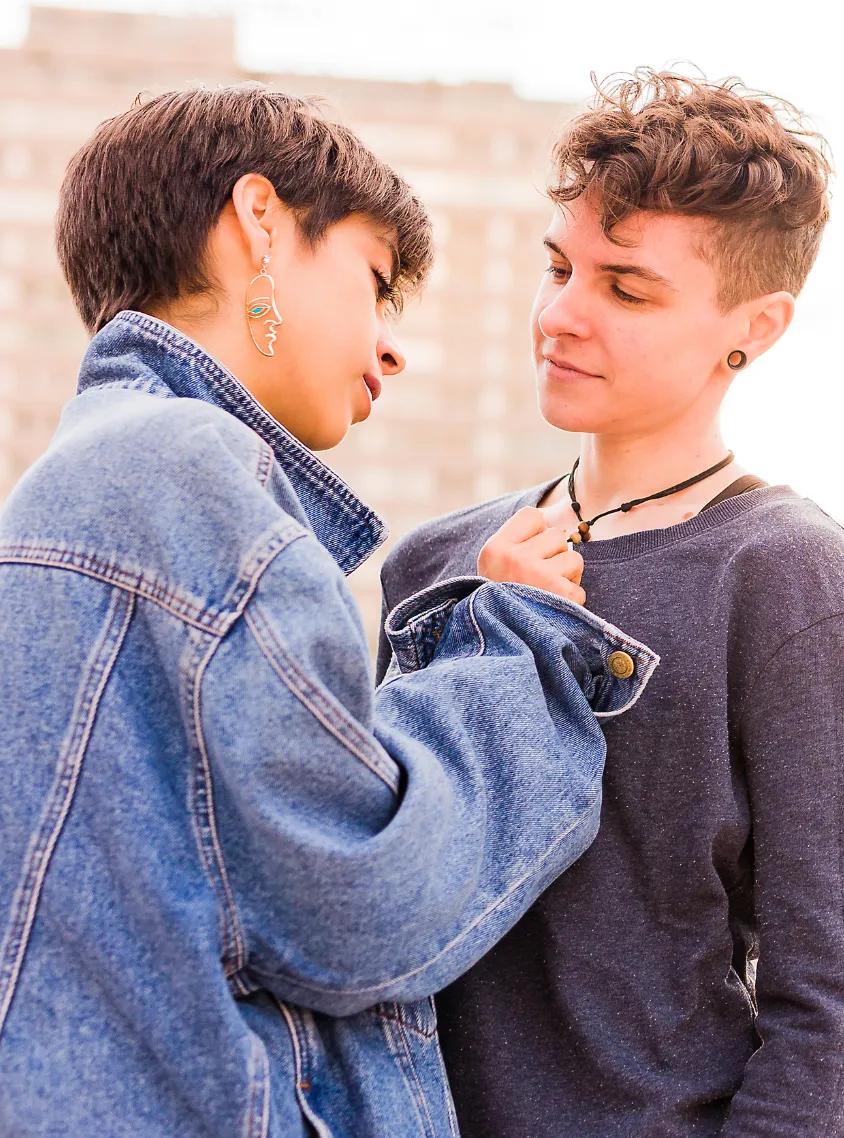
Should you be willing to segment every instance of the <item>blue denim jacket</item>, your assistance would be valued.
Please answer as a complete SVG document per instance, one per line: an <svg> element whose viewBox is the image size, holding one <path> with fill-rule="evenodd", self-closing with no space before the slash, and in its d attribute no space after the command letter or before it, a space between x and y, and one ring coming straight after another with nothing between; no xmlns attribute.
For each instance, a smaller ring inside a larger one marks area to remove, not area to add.
<svg viewBox="0 0 844 1138"><path fill-rule="evenodd" d="M15 489L0 519L0 1128L3 1137L324 1138L414 1138L457 1134L428 997L476 961L588 845L598 825L604 744L597 716L619 714L641 694L657 658L589 613L537 590L460 578L411 599L389 618L398 667L375 694L363 628L345 579L384 538L383 525L324 464L272 420L224 368L167 324L125 311L93 340L53 444ZM633 677L613 678L606 657L625 650L636 664Z"/></svg>

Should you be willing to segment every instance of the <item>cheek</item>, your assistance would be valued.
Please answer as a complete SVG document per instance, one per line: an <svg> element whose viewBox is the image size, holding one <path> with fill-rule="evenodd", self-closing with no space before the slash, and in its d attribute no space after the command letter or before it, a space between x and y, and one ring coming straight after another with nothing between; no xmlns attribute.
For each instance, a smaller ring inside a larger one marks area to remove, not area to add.
<svg viewBox="0 0 844 1138"><path fill-rule="evenodd" d="M625 405L633 418L657 416L661 418L672 413L680 413L698 399L710 380L714 363L711 346L713 339L711 330L673 312L659 314L658 318L627 321L619 325L613 344L614 382L612 386L612 397L615 407Z"/></svg>
<svg viewBox="0 0 844 1138"><path fill-rule="evenodd" d="M667 377L677 375L684 384L698 375L711 352L707 352L707 336L704 330L693 326L673 312L662 311L654 314L634 312L625 317L616 318L608 328L606 345L613 364L618 373Z"/></svg>
<svg viewBox="0 0 844 1138"><path fill-rule="evenodd" d="M298 368L305 371L307 382L317 382L320 387L348 384L350 377L368 369L374 356L374 345L377 339L376 320L371 290L339 286L335 283L333 287L291 297L289 312L282 327L290 332L288 342L295 353Z"/></svg>

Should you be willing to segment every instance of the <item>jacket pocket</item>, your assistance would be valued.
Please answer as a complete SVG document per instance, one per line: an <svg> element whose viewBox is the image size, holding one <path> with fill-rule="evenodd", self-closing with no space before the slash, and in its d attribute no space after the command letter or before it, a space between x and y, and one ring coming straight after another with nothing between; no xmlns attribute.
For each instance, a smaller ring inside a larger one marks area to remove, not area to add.
<svg viewBox="0 0 844 1138"><path fill-rule="evenodd" d="M426 1039L431 1039L437 1035L437 1013L431 997L427 999L413 1000L407 1004L376 1004L370 1010L370 1014L387 1023L394 1023L415 1032Z"/></svg>
<svg viewBox="0 0 844 1138"><path fill-rule="evenodd" d="M372 1015L388 1024L392 1023L401 1028L405 1028L429 1039L436 1035L437 1027L436 1013L433 998L405 1003L385 1002L374 1006L370 1011Z"/></svg>
<svg viewBox="0 0 844 1138"><path fill-rule="evenodd" d="M417 1121L420 1138L458 1138L458 1126L438 1039L436 1013L433 998L405 1003L382 1003L372 1008L369 1014L378 1021L389 1050L399 1069Z"/></svg>

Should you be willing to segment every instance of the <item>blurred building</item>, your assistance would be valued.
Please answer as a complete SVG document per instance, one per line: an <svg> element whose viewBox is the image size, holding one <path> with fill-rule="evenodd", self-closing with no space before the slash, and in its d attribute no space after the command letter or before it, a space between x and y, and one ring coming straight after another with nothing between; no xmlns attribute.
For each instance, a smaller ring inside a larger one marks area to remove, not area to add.
<svg viewBox="0 0 844 1138"><path fill-rule="evenodd" d="M399 535L423 519L562 472L573 450L572 439L544 425L535 407L527 316L544 261L540 240L551 210L542 193L550 143L568 108L521 99L505 84L401 84L320 77L250 75L301 95L318 95L413 184L433 213L439 258L430 289L404 314L399 332L410 363L406 372L388 384L367 425L356 429L328 459ZM0 501L48 443L61 408L74 391L76 369L87 340L55 262L52 227L58 189L68 158L100 121L127 108L138 94L198 81L214 84L247 77L235 62L233 24L227 19L180 18L34 7L27 40L20 49L0 50ZM358 572L353 582L374 636L378 609L378 557Z"/></svg>

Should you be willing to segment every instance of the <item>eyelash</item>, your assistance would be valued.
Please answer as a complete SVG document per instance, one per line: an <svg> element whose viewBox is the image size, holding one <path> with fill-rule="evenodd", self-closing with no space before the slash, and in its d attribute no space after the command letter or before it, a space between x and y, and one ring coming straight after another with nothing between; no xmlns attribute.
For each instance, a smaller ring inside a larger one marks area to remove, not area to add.
<svg viewBox="0 0 844 1138"><path fill-rule="evenodd" d="M373 269L373 274L377 283L377 298L380 303L391 303L395 298L395 291L393 287L387 279L380 271Z"/></svg>
<svg viewBox="0 0 844 1138"><path fill-rule="evenodd" d="M632 305L639 305L647 303L645 299L628 294L622 290L615 283L611 286L614 294L619 300ZM560 278L570 276L569 270L562 269L550 264L546 271L559 283L563 283Z"/></svg>

